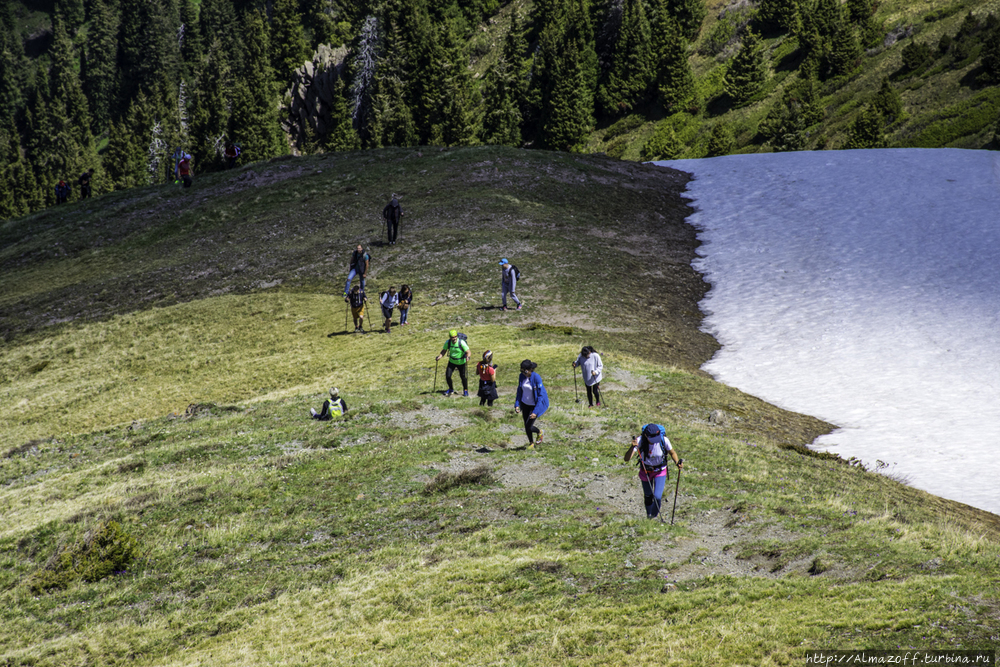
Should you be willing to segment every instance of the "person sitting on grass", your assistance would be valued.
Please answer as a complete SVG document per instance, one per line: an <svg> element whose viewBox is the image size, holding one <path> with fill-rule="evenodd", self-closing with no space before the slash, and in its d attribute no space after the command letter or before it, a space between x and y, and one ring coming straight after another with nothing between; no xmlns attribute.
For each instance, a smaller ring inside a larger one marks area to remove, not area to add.
<svg viewBox="0 0 1000 667"><path fill-rule="evenodd" d="M339 390L336 388L330 388L330 398L324 401L321 412L317 413L314 408L309 408L313 419L324 421L331 420L337 417L343 416L348 410L346 403L339 395Z"/></svg>

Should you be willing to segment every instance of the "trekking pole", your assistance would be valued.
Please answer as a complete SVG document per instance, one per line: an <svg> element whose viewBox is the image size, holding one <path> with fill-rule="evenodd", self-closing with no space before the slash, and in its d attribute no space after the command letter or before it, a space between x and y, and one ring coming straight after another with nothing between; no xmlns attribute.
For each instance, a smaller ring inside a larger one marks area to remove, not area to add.
<svg viewBox="0 0 1000 667"><path fill-rule="evenodd" d="M350 308L350 304L349 302L345 302L345 320L344 331L345 335L347 333L348 319L348 312Z"/></svg>
<svg viewBox="0 0 1000 667"><path fill-rule="evenodd" d="M676 505L679 488L680 479L681 475L681 469L682 468L678 467L677 472L677 479L675 489L675 493L673 503L673 507L671 517L671 525L675 524L674 523L674 516L676 509ZM683 459L679 457L678 462L678 466L683 463Z"/></svg>
<svg viewBox="0 0 1000 667"><path fill-rule="evenodd" d="M436 394L436 384L438 372L439 359L436 359L435 367L435 371L434 382L432 393Z"/></svg>
<svg viewBox="0 0 1000 667"><path fill-rule="evenodd" d="M574 365L573 375L574 379L574 384L575 402L578 403L580 402L578 391L577 383L577 379L576 366Z"/></svg>

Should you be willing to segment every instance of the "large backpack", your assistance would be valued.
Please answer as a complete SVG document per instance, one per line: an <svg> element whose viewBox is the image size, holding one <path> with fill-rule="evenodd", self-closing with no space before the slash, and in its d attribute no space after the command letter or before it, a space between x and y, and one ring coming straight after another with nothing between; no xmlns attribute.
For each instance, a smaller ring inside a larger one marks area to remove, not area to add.
<svg viewBox="0 0 1000 667"><path fill-rule="evenodd" d="M468 348L468 338L465 333L459 332L457 335L459 346L463 342L465 342ZM450 338L446 341L446 345L450 352L452 345Z"/></svg>
<svg viewBox="0 0 1000 667"><path fill-rule="evenodd" d="M511 271L514 276L516 282L521 280L521 273L518 268L514 265L512 263L511 267Z"/></svg>
<svg viewBox="0 0 1000 667"><path fill-rule="evenodd" d="M647 438L645 431L648 425L644 425L640 441L639 450L642 456L638 465L648 472L658 472L664 469L667 465L667 453L665 436L662 427L660 429L660 434L651 439Z"/></svg>

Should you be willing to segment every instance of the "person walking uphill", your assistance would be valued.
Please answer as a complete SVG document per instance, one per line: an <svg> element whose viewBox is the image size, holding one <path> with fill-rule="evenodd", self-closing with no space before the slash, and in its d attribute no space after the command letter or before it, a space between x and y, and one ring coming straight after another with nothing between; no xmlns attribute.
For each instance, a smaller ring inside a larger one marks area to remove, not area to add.
<svg viewBox="0 0 1000 667"><path fill-rule="evenodd" d="M656 518L660 512L665 481L668 477L668 467L667 456L671 457L679 470L683 467L683 463L667 438L663 426L658 424L648 424L643 427L640 437L634 437L631 445L625 454L624 459L627 463L634 453L638 453L639 478L642 485L647 518Z"/></svg>
<svg viewBox="0 0 1000 667"><path fill-rule="evenodd" d="M525 358L520 365L521 373L515 399L514 413L521 413L524 423L525 432L528 439L528 448L534 449L533 434L537 434L537 442L541 443L543 439L543 432L535 426L535 421L542 416L549 406L547 394L540 376L535 370L537 364Z"/></svg>
<svg viewBox="0 0 1000 667"><path fill-rule="evenodd" d="M384 330L386 334L391 333L391 324L393 309L399 304L399 298L394 286L390 286L388 290L381 295L380 302L382 313L384 320Z"/></svg>
<svg viewBox="0 0 1000 667"><path fill-rule="evenodd" d="M516 285L519 275L519 271L505 258L498 262L502 268L501 286L502 298L502 310L507 311L507 295L508 292L519 310L523 307L516 293Z"/></svg>
<svg viewBox="0 0 1000 667"><path fill-rule="evenodd" d="M398 228L402 215L401 206L395 193L394 192L390 201L383 210L383 216L387 225L387 231L388 241L390 245L394 245L397 238Z"/></svg>
<svg viewBox="0 0 1000 667"><path fill-rule="evenodd" d="M496 365L492 364L493 355L492 351L488 350L483 354L482 361L478 363L476 369L480 379L478 394L480 398L480 406L487 404L490 408L498 397L496 389Z"/></svg>
<svg viewBox="0 0 1000 667"><path fill-rule="evenodd" d="M413 293L409 285L403 284L399 293L399 301L398 306L400 322L400 326L406 325L408 322L408 313L413 297Z"/></svg>
<svg viewBox="0 0 1000 667"><path fill-rule="evenodd" d="M449 360L445 375L448 388L443 394L448 397L454 393L452 377L454 370L458 369L462 383L465 397L468 397L467 362L471 356L468 344L459 338L457 330L452 329L449 333L449 338L445 343L440 354L435 358L438 360L447 355Z"/></svg>
<svg viewBox="0 0 1000 667"><path fill-rule="evenodd" d="M595 399L597 407L601 407L600 384L603 378L603 364L600 356L591 346L586 346L581 349L580 357L571 365L575 368L580 366L587 394L589 407L594 407Z"/></svg>
<svg viewBox="0 0 1000 667"><path fill-rule="evenodd" d="M363 246L359 244L353 252L351 257L349 271L344 291L346 297L349 293L351 288L351 284L355 276L359 276L362 291L364 291L366 284L366 276L368 271L370 260L370 255L364 250Z"/></svg>
<svg viewBox="0 0 1000 667"><path fill-rule="evenodd" d="M355 285L344 301L350 304L352 314L355 327L354 332L359 332L364 333L363 322L365 314L365 305L367 301L365 292L359 285Z"/></svg>
<svg viewBox="0 0 1000 667"><path fill-rule="evenodd" d="M67 202L71 192L71 186L66 181L61 179L56 185L55 188L56 204L62 204Z"/></svg>

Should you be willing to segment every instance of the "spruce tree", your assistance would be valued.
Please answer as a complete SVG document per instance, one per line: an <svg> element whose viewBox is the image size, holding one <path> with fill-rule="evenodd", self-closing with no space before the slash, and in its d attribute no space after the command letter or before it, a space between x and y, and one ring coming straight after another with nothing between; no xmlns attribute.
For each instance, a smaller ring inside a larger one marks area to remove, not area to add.
<svg viewBox="0 0 1000 667"><path fill-rule="evenodd" d="M246 59L237 77L232 98L229 133L232 140L241 142L244 154L249 161L264 160L287 152L287 146L278 119L277 91L271 63L267 26L263 14L258 11L250 11L245 19L244 42Z"/></svg>
<svg viewBox="0 0 1000 667"><path fill-rule="evenodd" d="M228 104L230 97L230 89L228 83L231 78L231 70L221 40L216 39L210 46L195 88L191 94L190 117L190 142L191 152L199 171L209 171L221 169L224 163L224 152L229 117Z"/></svg>
<svg viewBox="0 0 1000 667"><path fill-rule="evenodd" d="M641 149L641 157L645 160L657 160L674 159L679 156L683 148L676 136L672 123L668 119L660 122L654 134Z"/></svg>
<svg viewBox="0 0 1000 667"><path fill-rule="evenodd" d="M760 0L757 9L756 20L767 30L776 32L796 34L800 28L799 5L798 0Z"/></svg>
<svg viewBox="0 0 1000 667"><path fill-rule="evenodd" d="M588 93L585 68L575 40L568 40L560 58L554 60L551 73L554 85L548 98L544 112L542 129L545 144L548 148L565 151L578 151L582 149L592 124L592 95Z"/></svg>
<svg viewBox="0 0 1000 667"><path fill-rule="evenodd" d="M91 9L91 19L85 43L85 74L83 85L90 107L93 133L98 137L108 130L115 98L116 76L114 55L117 49L118 19L106 0L94 0Z"/></svg>
<svg viewBox="0 0 1000 667"><path fill-rule="evenodd" d="M694 41L698 36L707 13L704 0L660 0L667 14L677 20L684 36L688 41Z"/></svg>
<svg viewBox="0 0 1000 667"><path fill-rule="evenodd" d="M609 56L610 60L607 70L597 88L596 102L599 110L607 116L616 116L628 112L647 99L653 78L650 26L641 0L624 0L621 23L617 33L613 38Z"/></svg>
<svg viewBox="0 0 1000 667"><path fill-rule="evenodd" d="M180 32L181 36L181 57L184 64L184 78L192 81L203 64L205 42L204 42L198 14L198 9L193 0L179 0L181 4L180 16L181 24Z"/></svg>
<svg viewBox="0 0 1000 667"><path fill-rule="evenodd" d="M708 145L707 152L707 157L713 157L731 154L735 149L735 141L731 131L727 122L717 122L713 128Z"/></svg>
<svg viewBox="0 0 1000 667"><path fill-rule="evenodd" d="M665 15L656 30L654 44L656 49L655 56L656 83L662 105L668 113L672 113L693 99L696 95L694 78L688 59L687 44L681 32L679 24L669 15Z"/></svg>
<svg viewBox="0 0 1000 667"><path fill-rule="evenodd" d="M522 143L520 127L522 117L515 96L515 80L511 73L509 65L502 56L489 71L484 82L483 99L484 116L481 137L484 144L518 146Z"/></svg>
<svg viewBox="0 0 1000 667"><path fill-rule="evenodd" d="M395 146L412 146L418 143L419 137L413 115L405 101L404 87L398 76L389 69L388 63L384 63L382 72L378 75L373 107L373 122L371 127L372 147Z"/></svg>
<svg viewBox="0 0 1000 667"><path fill-rule="evenodd" d="M872 106L879 111L886 123L892 123L901 118L903 110L903 106L901 98L899 94L893 87L887 76L883 76L880 88L872 100Z"/></svg>
<svg viewBox="0 0 1000 667"><path fill-rule="evenodd" d="M130 104L127 111L121 120L112 123L108 146L105 156L105 165L112 187L117 190L125 189L149 184L151 179L148 169L148 148L151 142L152 132L155 123L153 111L145 94L140 92Z"/></svg>
<svg viewBox="0 0 1000 667"><path fill-rule="evenodd" d="M70 35L75 35L85 20L85 10L83 0L55 0L54 9L54 18L62 22L64 27Z"/></svg>
<svg viewBox="0 0 1000 667"><path fill-rule="evenodd" d="M14 20L12 15L0 14L0 117L6 115L13 118L17 118L25 104L25 92L28 88L28 73L27 60L25 56L23 42L14 30Z"/></svg>
<svg viewBox="0 0 1000 667"><path fill-rule="evenodd" d="M839 76L851 73L858 67L862 54L856 31L853 25L846 21L842 21L836 27L834 33L830 39L827 60L827 71L830 76Z"/></svg>
<svg viewBox="0 0 1000 667"><path fill-rule="evenodd" d="M476 112L480 107L479 91L474 86L466 64L468 60L465 50L465 46L455 33L450 24L446 24L443 42L445 57L443 68L446 73L444 84L443 112L441 120L441 133L444 145L452 146L476 144L479 125Z"/></svg>
<svg viewBox="0 0 1000 667"><path fill-rule="evenodd" d="M348 96L349 92L342 73L337 79L334 85L333 95L334 101L329 113L333 124L322 139L321 144L325 151L342 151L355 150L360 147L360 140L353 127ZM415 138L415 125L411 136Z"/></svg>
<svg viewBox="0 0 1000 667"><path fill-rule="evenodd" d="M846 7L849 20L857 29L863 46L869 48L877 46L884 36L884 30L875 20L876 3L872 0L847 0Z"/></svg>
<svg viewBox="0 0 1000 667"><path fill-rule="evenodd" d="M879 148L885 147L886 143L883 134L884 121L878 110L872 105L867 105L857 117L852 126L844 149L856 149Z"/></svg>
<svg viewBox="0 0 1000 667"><path fill-rule="evenodd" d="M730 62L725 75L725 91L737 105L744 104L756 95L762 88L768 77L768 72L766 62L764 58L764 46L756 33L749 29L744 34L743 42L740 49Z"/></svg>
<svg viewBox="0 0 1000 667"><path fill-rule="evenodd" d="M275 0L273 6L271 36L272 51L272 63L277 80L283 83L290 79L293 71L301 66L310 57L310 53L298 8L298 0Z"/></svg>

